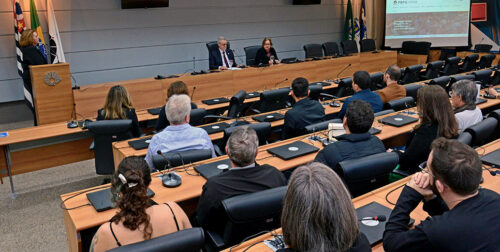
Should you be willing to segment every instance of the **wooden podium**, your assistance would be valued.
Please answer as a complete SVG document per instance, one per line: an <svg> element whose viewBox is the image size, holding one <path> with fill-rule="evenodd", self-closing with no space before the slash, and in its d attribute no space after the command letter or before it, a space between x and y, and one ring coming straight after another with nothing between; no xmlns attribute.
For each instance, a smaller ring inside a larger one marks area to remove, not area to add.
<svg viewBox="0 0 500 252"><path fill-rule="evenodd" d="M53 64L29 66L31 73L31 78L34 100L34 104L38 125L50 124L51 123L62 122L71 120L74 101L71 81L70 68L68 63L62 63L58 64Z"/></svg>

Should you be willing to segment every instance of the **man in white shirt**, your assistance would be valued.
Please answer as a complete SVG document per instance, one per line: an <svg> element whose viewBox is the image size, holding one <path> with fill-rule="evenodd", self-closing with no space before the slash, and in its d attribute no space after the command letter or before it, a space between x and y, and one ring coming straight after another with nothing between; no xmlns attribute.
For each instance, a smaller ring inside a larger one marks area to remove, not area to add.
<svg viewBox="0 0 500 252"><path fill-rule="evenodd" d="M210 70L226 70L232 67L236 67L237 65L235 61L233 51L229 49L228 48L228 44L227 40L223 37L219 37L218 40L218 48L217 50L213 50L209 52L209 66Z"/></svg>
<svg viewBox="0 0 500 252"><path fill-rule="evenodd" d="M467 128L477 123L482 121L483 117L481 110L476 106L476 100L478 93L478 89L476 85L473 81L469 80L462 80L457 82L452 85L450 93L452 105L454 109L455 116L459 127L459 133L463 132Z"/></svg>

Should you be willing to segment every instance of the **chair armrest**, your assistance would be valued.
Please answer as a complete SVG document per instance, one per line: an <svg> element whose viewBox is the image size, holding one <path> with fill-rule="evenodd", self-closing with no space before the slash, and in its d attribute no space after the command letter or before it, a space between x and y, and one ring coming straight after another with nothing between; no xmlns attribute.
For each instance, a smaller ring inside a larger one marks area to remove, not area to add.
<svg viewBox="0 0 500 252"><path fill-rule="evenodd" d="M395 169L391 172L393 173L404 177L410 176L410 172L409 174L408 172L397 169Z"/></svg>
<svg viewBox="0 0 500 252"><path fill-rule="evenodd" d="M222 156L226 154L220 149L221 148L217 145L214 145L214 151L217 156Z"/></svg>
<svg viewBox="0 0 500 252"><path fill-rule="evenodd" d="M94 150L95 146L95 144L93 140L89 147L89 150L92 151Z"/></svg>
<svg viewBox="0 0 500 252"><path fill-rule="evenodd" d="M331 99L334 99L339 98L334 95L329 94L325 93L320 93L320 97L321 96L327 97Z"/></svg>
<svg viewBox="0 0 500 252"><path fill-rule="evenodd" d="M222 119L227 120L234 119L232 118L227 116L217 115L207 115L202 119L208 119L206 118L213 119Z"/></svg>
<svg viewBox="0 0 500 252"><path fill-rule="evenodd" d="M259 110L257 109L252 109L254 108L250 109L251 111L257 114L263 113Z"/></svg>
<svg viewBox="0 0 500 252"><path fill-rule="evenodd" d="M223 241L222 237L217 233L213 231L207 230L205 231L206 237L206 238L208 241L209 245L216 249L216 250L220 250L225 247L225 243Z"/></svg>

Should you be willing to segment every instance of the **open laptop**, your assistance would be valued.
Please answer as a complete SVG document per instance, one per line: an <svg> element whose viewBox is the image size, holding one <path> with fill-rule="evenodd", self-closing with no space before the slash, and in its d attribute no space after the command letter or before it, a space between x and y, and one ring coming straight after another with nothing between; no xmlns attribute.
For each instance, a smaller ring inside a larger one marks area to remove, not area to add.
<svg viewBox="0 0 500 252"><path fill-rule="evenodd" d="M359 221L359 219L362 219L366 217L374 217L380 215L385 215L387 220L388 220L392 210L391 209L380 204L376 202L372 202L355 210L357 214L360 228L360 231L366 235L371 246L382 241L383 235L385 228L385 222L373 221Z"/></svg>
<svg viewBox="0 0 500 252"><path fill-rule="evenodd" d="M219 123L208 125L201 127L203 129L209 134L211 134L224 131L228 126L229 128L229 124L224 122L220 122L222 123Z"/></svg>
<svg viewBox="0 0 500 252"><path fill-rule="evenodd" d="M245 98L248 99L258 97L260 97L260 93L256 91L255 92L247 93Z"/></svg>
<svg viewBox="0 0 500 252"><path fill-rule="evenodd" d="M487 102L487 100L483 98L476 98L475 104L477 105L480 104Z"/></svg>
<svg viewBox="0 0 500 252"><path fill-rule="evenodd" d="M287 160L288 160L308 154L319 151L319 148L301 141L298 141L293 143L273 148L266 150L270 153L277 156L282 159Z"/></svg>
<svg viewBox="0 0 500 252"><path fill-rule="evenodd" d="M407 116L400 113L398 114L382 118L378 120L381 123L397 127L400 127L418 121L418 118Z"/></svg>
<svg viewBox="0 0 500 252"><path fill-rule="evenodd" d="M162 107L157 107L159 108L153 108L147 109L148 113L150 113L152 115L159 115L160 112Z"/></svg>
<svg viewBox="0 0 500 252"><path fill-rule="evenodd" d="M500 168L500 149L497 150L492 152L485 155L481 157L481 160L484 164L496 167L496 168Z"/></svg>
<svg viewBox="0 0 500 252"><path fill-rule="evenodd" d="M257 116L251 118L259 122L271 122L283 119L284 117L284 115L279 113L275 113L277 112L273 113Z"/></svg>
<svg viewBox="0 0 500 252"><path fill-rule="evenodd" d="M196 166L193 168L205 178L208 179L211 177L216 176L228 170L231 168L231 164L229 159L226 159L222 160L198 166Z"/></svg>
<svg viewBox="0 0 500 252"><path fill-rule="evenodd" d="M100 190L95 192L89 193L86 194L88 199L97 212L100 212L108 210L116 207L112 201L112 195L111 190L109 187L108 189ZM147 193L149 197L150 198L154 197L155 193L150 189L148 187L148 191Z"/></svg>
<svg viewBox="0 0 500 252"><path fill-rule="evenodd" d="M228 99L224 97L222 97L218 98L210 99L206 100L202 100L202 103L209 105L213 105L223 103L229 102L229 99Z"/></svg>
<svg viewBox="0 0 500 252"><path fill-rule="evenodd" d="M129 141L128 144L136 150L139 150L148 148L150 142L152 138L153 137L148 137L150 138L144 138L137 140Z"/></svg>

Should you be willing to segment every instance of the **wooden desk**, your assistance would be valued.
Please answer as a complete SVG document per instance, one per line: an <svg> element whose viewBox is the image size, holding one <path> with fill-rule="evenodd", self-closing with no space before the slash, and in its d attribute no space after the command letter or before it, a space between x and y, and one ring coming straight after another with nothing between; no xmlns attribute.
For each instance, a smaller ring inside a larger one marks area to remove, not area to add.
<svg viewBox="0 0 500 252"><path fill-rule="evenodd" d="M405 184L409 181L410 177L408 177L395 182L353 199L354 208L358 208L372 202L376 202L392 209L394 206L387 202L385 198L390 191ZM238 252L245 251L250 245L257 244L248 250L250 252L257 251L273 251L263 243L257 243L262 241L272 239L272 235L268 233L245 242L231 249L231 251ZM500 180L496 177L491 176L487 170L483 170L484 183L480 186L500 193ZM428 215L423 209L423 203L420 203L418 207L409 215L415 219L415 225L417 225L428 217ZM500 148L500 140L496 140L477 149L480 154L482 154L484 148L484 153L488 153ZM388 199L394 203L396 202L403 188L403 186L389 195ZM382 243L378 243L372 247L372 251L384 251ZM281 228L276 230L276 233L282 234ZM227 248L225 252L230 251Z"/></svg>
<svg viewBox="0 0 500 252"><path fill-rule="evenodd" d="M425 65L427 61L428 56L426 55L405 54L404 54L398 54L397 57L397 65L402 68L405 67L413 65Z"/></svg>

